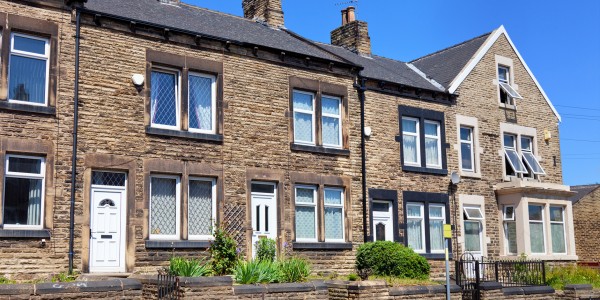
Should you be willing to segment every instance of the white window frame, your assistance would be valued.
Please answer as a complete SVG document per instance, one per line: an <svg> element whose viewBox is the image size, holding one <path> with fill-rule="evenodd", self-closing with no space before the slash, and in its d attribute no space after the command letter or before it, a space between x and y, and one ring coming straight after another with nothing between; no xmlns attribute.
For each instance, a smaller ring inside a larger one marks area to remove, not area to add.
<svg viewBox="0 0 600 300"><path fill-rule="evenodd" d="M310 95L312 98L312 104L313 110L311 111L297 108L294 104L294 99L292 99L293 110L293 114L292 116L294 124L294 131L293 135L295 144L306 145L312 145L312 146L316 145L316 93L308 92L300 90L294 89L292 92L292 96L293 98L295 93ZM296 129L295 114L296 112L306 114L310 114L312 119L312 141L301 141L296 139Z"/></svg>
<svg viewBox="0 0 600 300"><path fill-rule="evenodd" d="M435 220L442 221L442 224L446 224L446 206L443 204L433 203L429 203L428 208L428 219L429 221L427 225L430 229L429 241L428 239L427 242L430 249L430 253L444 253L445 251L444 247L442 246L442 249L433 250L432 248L431 237L432 239L431 230L431 220ZM430 212L432 207L441 208L442 213L442 217L431 217L431 213ZM444 244L444 239L442 235L442 245ZM427 249L427 245L423 245L426 247Z"/></svg>
<svg viewBox="0 0 600 300"><path fill-rule="evenodd" d="M211 183L212 213L213 218L210 221L213 227L216 225L217 212L216 183L216 179L212 178L200 177L189 177L188 182L188 194L187 192L188 200L187 198L188 203L187 207L188 211L187 214L188 218L187 222L188 230L188 240L214 240L214 234L206 235L193 235L189 234L189 226L190 222L189 218L190 214L189 209L190 209L189 200L189 189L192 181L196 181L209 182Z"/></svg>
<svg viewBox="0 0 600 300"><path fill-rule="evenodd" d="M201 73L195 72L189 72L188 77L187 93L188 95L188 131L193 132L209 134L215 134L217 125L216 119L217 119L216 103L217 93L217 85L216 76L208 74ZM189 127L191 114L190 95L191 88L190 79L191 76L206 78L211 80L211 124L212 130L207 130Z"/></svg>
<svg viewBox="0 0 600 300"><path fill-rule="evenodd" d="M406 205L408 212L408 206L418 206L420 209L420 217L410 216L406 215L407 225L409 220L419 220L421 223L421 239L422 249L412 249L417 253L426 253L427 249L427 243L429 242L426 237L425 230L425 226L426 226L425 222L424 209L425 206L424 203L414 202L408 202ZM408 230L407 233L407 247L411 247L408 243L409 240L408 235Z"/></svg>
<svg viewBox="0 0 600 300"><path fill-rule="evenodd" d="M438 160L439 164L431 164L427 161L427 157L425 157L426 162L426 168L430 168L441 169L442 167L442 158L441 151L442 153L441 144L441 124L439 121L429 120L424 120L424 125L422 126L425 126L425 124L431 124L436 125L437 129L437 136L434 136L426 134L424 129L423 128L424 135L424 139L435 139L437 140L437 144L438 154L437 152ZM427 148L426 143L425 144L425 148ZM425 149L425 154L427 150L428 149Z"/></svg>
<svg viewBox="0 0 600 300"><path fill-rule="evenodd" d="M42 179L41 189L40 220L40 225L26 225L6 224L4 217L5 205L4 207L5 199L5 192L6 188L3 189L2 206L2 213L3 227L6 229L31 229L38 230L44 228L44 222L45 218L44 214L45 206L45 185L46 181L45 178L46 170L45 157L34 156L20 155L7 154L5 158L5 170L4 187L6 187L6 178L35 179ZM39 174L27 173L13 172L9 172L9 158L19 158L39 160L41 164Z"/></svg>
<svg viewBox="0 0 600 300"><path fill-rule="evenodd" d="M325 209L329 207L334 208L341 208L342 210L342 238L340 239L327 239L326 234L326 224L324 224L325 234L325 242L345 242L345 228L346 230L345 221L345 209L344 205L345 201L344 189L343 188L331 187L326 187L325 186L323 195L325 196L326 191L329 190L339 191L341 194L341 204L337 205L338 204L328 204L323 201L324 205L324 209L323 216L325 212Z"/></svg>
<svg viewBox="0 0 600 300"><path fill-rule="evenodd" d="M44 103L37 103L26 101L12 99L8 99L9 102L37 106L48 106L49 90L50 54L50 43L48 38L44 38L26 34L16 33L11 33L11 42L10 49L8 66L7 81L11 80L10 79L11 65L11 59L13 55L30 58L42 60L46 60L46 69L44 97ZM14 40L15 36L17 36L29 39L37 40L45 42L45 54L43 55L38 54L14 49ZM10 96L10 91L8 91L6 96ZM10 83L6 86L9 87Z"/></svg>
<svg viewBox="0 0 600 300"><path fill-rule="evenodd" d="M405 129L403 125L402 131L402 135L413 136L417 137L416 138L416 162L410 162L405 160L404 149L404 140L402 143L402 148L403 146L402 153L402 160L404 165L421 167L420 134L420 120L417 118L405 116L403 116L401 122L404 120L407 120L416 122L416 133L410 132L405 131Z"/></svg>
<svg viewBox="0 0 600 300"><path fill-rule="evenodd" d="M510 85L511 83L511 78L510 74L511 70L511 67L500 64L498 64L497 67L497 74L498 84L500 91L504 90L503 86L502 88L502 83ZM500 103L506 105L511 106L515 106L515 102L513 97L511 97L509 93L505 91L504 91L507 95L507 103L502 103L501 100L501 95L499 94L500 99L499 100ZM506 71L506 80L502 80L500 77L500 69L505 69Z"/></svg>
<svg viewBox="0 0 600 300"><path fill-rule="evenodd" d="M521 155L517 147L517 143L520 143L520 136L521 135L504 132L502 136L503 148L505 159L513 170L516 175L516 176L528 174L529 172L525 166L522 161L523 160ZM508 151L514 151L519 159L518 162L522 165L523 169L523 171L517 171L513 163L509 157ZM513 137L513 145L508 145L504 144L504 143L505 138L503 137L507 135ZM509 175L507 174L507 176L511 176Z"/></svg>
<svg viewBox="0 0 600 300"><path fill-rule="evenodd" d="M466 219L470 221L483 221L485 218L483 213L480 207L478 206L469 206L465 205L464 207L463 205L463 210L467 218ZM477 210L481 216L481 217L472 217L468 210Z"/></svg>
<svg viewBox="0 0 600 300"><path fill-rule="evenodd" d="M475 173L477 169L475 155L474 131L474 128L470 126L464 125L460 125L459 130L459 149L460 153L459 158L459 164L461 171ZM472 168L470 169L464 168L462 162L462 146L463 144L467 144L471 146L471 164ZM462 139L462 136L460 132L463 128L468 129L470 132L470 140L471 141Z"/></svg>
<svg viewBox="0 0 600 300"><path fill-rule="evenodd" d="M315 238L312 239L308 238L298 238L295 233L295 238L297 242L318 242L318 231L319 233L318 226L318 195L317 190L318 190L317 186L307 185L296 185L294 188L294 197L295 201L294 214L295 212L295 208L299 206L300 207L306 207L313 208L315 212L315 227L314 225L315 230L314 234ZM309 203L297 202L297 189L311 189L313 192L313 198L314 200L312 204ZM296 223L294 220L294 232L297 233Z"/></svg>
<svg viewBox="0 0 600 300"><path fill-rule="evenodd" d="M321 97L321 111L323 111L322 107L323 99L324 98L334 99L338 101L338 109L339 113L338 115L325 113L322 112L321 120L321 124L323 124L323 119L324 117L335 118L339 120L339 125L338 136L339 144L335 145L336 144L327 144L323 141L323 146L327 148L343 148L342 131L342 99L343 98L335 96L323 95ZM321 126L321 132L323 127L324 126Z"/></svg>
<svg viewBox="0 0 600 300"><path fill-rule="evenodd" d="M546 236L547 232L546 227L546 220L545 216L546 212L546 208L547 206L543 204L533 203L529 203L528 206L528 215L527 213L528 221L528 225L530 229L530 223L535 223L542 224L543 234L544 252L533 252L533 250L531 244L531 231L530 234L529 242L530 244L530 250L532 254L537 255L542 255L548 253L548 245ZM537 206L542 208L541 213L542 220L531 220L529 217L530 213L529 212L529 207L531 206Z"/></svg>
<svg viewBox="0 0 600 300"><path fill-rule="evenodd" d="M181 240L181 181L181 177L176 175L165 175L151 174L149 182L149 220L148 224L149 228L149 240ZM176 179L175 195L176 207L176 231L175 235L153 234L151 226L152 214L152 178Z"/></svg>
<svg viewBox="0 0 600 300"><path fill-rule="evenodd" d="M552 233L552 224L562 224L563 231L564 243L565 252L554 252L554 250L552 247L552 242L550 246L550 247L553 254L567 254L568 250L566 226L565 217L565 208L564 206L556 205L549 205L550 208L549 213L552 207L553 208L560 208L561 210L562 217L562 221L552 221L551 214L549 219L550 223L550 233ZM552 234L550 234L550 238L553 239Z"/></svg>
<svg viewBox="0 0 600 300"><path fill-rule="evenodd" d="M181 128L181 79L181 73L178 69L161 67L153 67L151 70L151 77L153 72L169 74L175 75L176 78L174 90L175 90L175 101L176 125L174 126L159 124L153 122L152 105L152 92L150 89L150 121L151 127L156 128L176 130L180 130ZM148 80L152 81L152 77Z"/></svg>
<svg viewBox="0 0 600 300"><path fill-rule="evenodd" d="M510 242L508 236L508 223L515 223L515 227L516 226L515 211L515 207L511 205L507 205L503 207L502 216L503 223L504 237L504 250L506 255L516 255L517 253L510 252ZM507 211L509 207L512 208L512 217L507 217ZM517 242L518 244L518 239Z"/></svg>
<svg viewBox="0 0 600 300"><path fill-rule="evenodd" d="M533 151L534 143L534 138L530 136L522 135L521 134L519 141L521 144L521 156L524 163L529 169L528 171L534 176L537 175L546 175L545 171L539 162ZM538 165L542 172L536 172L529 162L525 157L526 153L531 155L533 159ZM529 149L525 148L522 146L523 142L521 141L524 139L528 139L530 142L530 147Z"/></svg>

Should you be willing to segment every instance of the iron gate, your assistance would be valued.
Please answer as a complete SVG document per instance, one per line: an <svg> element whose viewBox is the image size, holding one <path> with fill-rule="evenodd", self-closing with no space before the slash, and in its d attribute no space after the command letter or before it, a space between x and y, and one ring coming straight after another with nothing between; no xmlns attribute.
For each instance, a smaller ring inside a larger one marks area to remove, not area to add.
<svg viewBox="0 0 600 300"><path fill-rule="evenodd" d="M169 274L159 274L157 284L158 299L171 300L179 300L179 278L173 275Z"/></svg>
<svg viewBox="0 0 600 300"><path fill-rule="evenodd" d="M495 282L499 283L504 287L542 286L546 284L545 276L546 276L544 261L514 260L498 260L494 261L482 259L480 260L476 259L471 255L466 253L456 263L456 284L462 288L463 292L463 299L468 300L481 300L480 287L482 282Z"/></svg>

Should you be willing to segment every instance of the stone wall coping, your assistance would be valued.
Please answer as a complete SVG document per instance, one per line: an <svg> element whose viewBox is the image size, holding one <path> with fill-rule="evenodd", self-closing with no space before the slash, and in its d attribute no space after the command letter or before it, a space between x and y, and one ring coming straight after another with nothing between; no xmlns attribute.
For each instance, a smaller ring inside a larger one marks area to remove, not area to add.
<svg viewBox="0 0 600 300"><path fill-rule="evenodd" d="M544 294L553 294L556 292L555 291L552 287L548 286L532 286L528 287L517 287L503 288L502 291L504 295L523 295Z"/></svg>
<svg viewBox="0 0 600 300"><path fill-rule="evenodd" d="M348 281L334 280L336 281L331 281L325 282L329 288L342 288L350 290L361 290L377 288L387 288L387 284L384 280L378 281L380 280L366 281Z"/></svg>
<svg viewBox="0 0 600 300"><path fill-rule="evenodd" d="M389 295L392 296L415 295L424 294L438 294L446 292L446 285L430 285L428 286L414 286L392 287L389 290ZM459 285L452 284L450 287L450 293L458 293L462 291Z"/></svg>
<svg viewBox="0 0 600 300"><path fill-rule="evenodd" d="M140 281L126 278L128 279L113 279L102 281L80 281L64 283L49 283L27 284L12 284L0 285L0 295L35 295L52 294L75 293L100 292L134 290L142 290L143 287Z"/></svg>
<svg viewBox="0 0 600 300"><path fill-rule="evenodd" d="M576 290L574 291L583 290L593 290L593 288L591 284L567 284L569 285L565 285L564 290Z"/></svg>
<svg viewBox="0 0 600 300"><path fill-rule="evenodd" d="M285 293L300 292L307 292L327 289L327 286L321 281L309 281L311 282L295 283L279 283L256 285L243 285L233 286L234 295L253 294Z"/></svg>
<svg viewBox="0 0 600 300"><path fill-rule="evenodd" d="M208 287L229 286L233 286L233 278L230 276L207 276L205 277L179 277L179 285L182 287ZM158 281L157 275L132 275L130 278L137 280L144 284L152 284L157 285Z"/></svg>
<svg viewBox="0 0 600 300"><path fill-rule="evenodd" d="M480 284L480 289L485 290L498 290L503 289L503 287L501 283L497 282L484 282Z"/></svg>

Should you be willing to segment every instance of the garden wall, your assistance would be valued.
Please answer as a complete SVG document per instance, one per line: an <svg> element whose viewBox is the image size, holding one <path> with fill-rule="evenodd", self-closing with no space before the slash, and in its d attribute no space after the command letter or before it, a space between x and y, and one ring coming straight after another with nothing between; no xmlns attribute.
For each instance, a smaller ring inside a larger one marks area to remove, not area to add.
<svg viewBox="0 0 600 300"><path fill-rule="evenodd" d="M128 279L111 279L103 281L88 281L64 283L15 284L10 284L0 285L0 299L29 299L33 300L42 299L46 300L61 299L143 299L142 294L142 285L138 280Z"/></svg>

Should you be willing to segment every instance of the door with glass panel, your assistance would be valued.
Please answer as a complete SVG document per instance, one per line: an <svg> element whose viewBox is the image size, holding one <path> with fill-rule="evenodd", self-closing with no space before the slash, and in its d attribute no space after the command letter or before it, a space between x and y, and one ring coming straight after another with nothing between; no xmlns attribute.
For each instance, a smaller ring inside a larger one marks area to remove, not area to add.
<svg viewBox="0 0 600 300"><path fill-rule="evenodd" d="M252 256L254 257L256 253L257 243L261 238L269 238L277 241L277 233L278 229L277 224L277 210L276 183L254 182L251 185L251 210L253 231L252 238Z"/></svg>
<svg viewBox="0 0 600 300"><path fill-rule="evenodd" d="M373 213L372 231L373 241L394 241L393 230L393 206L391 201L374 200L372 204L372 215Z"/></svg>
<svg viewBox="0 0 600 300"><path fill-rule="evenodd" d="M465 206L463 209L463 214L464 220L463 222L465 247L464 251L471 254L475 260L480 260L483 256L483 222L484 218L480 207L476 206Z"/></svg>
<svg viewBox="0 0 600 300"><path fill-rule="evenodd" d="M125 272L125 235L126 179L126 173L119 173L94 171L92 174L92 181L90 203L90 251L89 268L91 273L96 272Z"/></svg>

